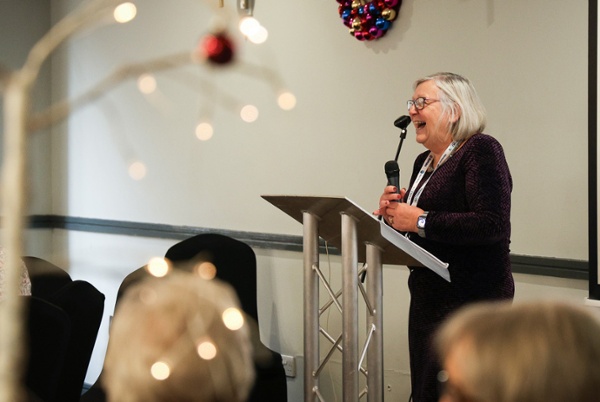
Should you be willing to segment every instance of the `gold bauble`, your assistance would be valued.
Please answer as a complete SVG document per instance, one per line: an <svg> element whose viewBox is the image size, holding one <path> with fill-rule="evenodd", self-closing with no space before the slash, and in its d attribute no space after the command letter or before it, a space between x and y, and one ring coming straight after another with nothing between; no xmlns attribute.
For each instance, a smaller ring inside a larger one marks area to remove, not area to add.
<svg viewBox="0 0 600 402"><path fill-rule="evenodd" d="M361 29L362 24L360 18L354 18L352 22L352 28L357 29L357 30Z"/></svg>
<svg viewBox="0 0 600 402"><path fill-rule="evenodd" d="M353 0L351 4L351 8L354 9L358 8L358 7L362 6L362 4L361 0Z"/></svg>
<svg viewBox="0 0 600 402"><path fill-rule="evenodd" d="M393 21L396 17L396 11L393 9L387 8L382 11L382 14L381 14L384 19L388 21Z"/></svg>

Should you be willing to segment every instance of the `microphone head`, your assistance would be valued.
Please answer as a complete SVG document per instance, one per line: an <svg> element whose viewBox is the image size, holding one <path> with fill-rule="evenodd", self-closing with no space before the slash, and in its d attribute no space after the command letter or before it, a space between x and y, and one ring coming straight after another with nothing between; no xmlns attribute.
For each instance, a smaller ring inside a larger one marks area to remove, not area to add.
<svg viewBox="0 0 600 402"><path fill-rule="evenodd" d="M400 129L404 130L411 122L411 118L409 116L405 115L400 117L395 120L394 125L395 126Z"/></svg>
<svg viewBox="0 0 600 402"><path fill-rule="evenodd" d="M385 163L385 171L386 175L388 178L392 176L397 175L399 172L399 166L396 160L391 160Z"/></svg>

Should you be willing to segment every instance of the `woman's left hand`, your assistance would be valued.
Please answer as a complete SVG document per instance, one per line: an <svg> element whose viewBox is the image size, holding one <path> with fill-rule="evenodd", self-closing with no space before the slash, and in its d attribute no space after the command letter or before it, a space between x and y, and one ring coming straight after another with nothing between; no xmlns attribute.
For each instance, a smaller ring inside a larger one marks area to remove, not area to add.
<svg viewBox="0 0 600 402"><path fill-rule="evenodd" d="M415 206L400 202L391 202L385 209L385 216L392 227L397 230L407 232L417 232L416 222L419 216L424 213L424 210Z"/></svg>

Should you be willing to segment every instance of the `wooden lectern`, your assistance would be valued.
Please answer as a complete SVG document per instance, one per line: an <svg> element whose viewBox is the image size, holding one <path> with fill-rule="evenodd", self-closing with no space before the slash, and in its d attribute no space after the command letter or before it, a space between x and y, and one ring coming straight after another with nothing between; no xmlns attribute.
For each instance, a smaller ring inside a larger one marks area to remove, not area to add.
<svg viewBox="0 0 600 402"><path fill-rule="evenodd" d="M446 265L402 236L348 199L337 197L281 196L262 195L264 199L283 211L303 225L304 307L304 402L324 401L319 391L318 377L321 369L335 349L342 350L343 402L355 402L366 392L368 402L383 402L383 381L382 264L421 266L428 266L450 281ZM319 237L340 250L342 257L342 306L324 279L319 268ZM336 305L342 312L342 335L336 341L319 326L319 280L323 280L325 286L331 297L331 303ZM359 361L358 328L358 294L363 285L359 282L358 261L365 263L367 282L365 300L367 307L367 341ZM319 358L319 336L320 332L334 344L322 365ZM359 392L359 375L362 370L367 377L367 388ZM368 368L363 368L362 361L366 354ZM400 243L389 241L396 235ZM384 236L386 228L389 232Z"/></svg>

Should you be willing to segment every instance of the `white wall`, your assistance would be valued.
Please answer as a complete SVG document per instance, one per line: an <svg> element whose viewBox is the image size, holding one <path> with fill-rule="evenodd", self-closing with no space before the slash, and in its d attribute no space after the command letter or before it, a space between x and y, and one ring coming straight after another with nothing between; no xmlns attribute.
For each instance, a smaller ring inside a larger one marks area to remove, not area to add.
<svg viewBox="0 0 600 402"><path fill-rule="evenodd" d="M50 3L31 0L0 0L0 78L2 75L1 70L11 71L21 68L25 62L30 49L42 35L46 33L50 26ZM48 174L51 164L50 137L46 131L40 131L30 136L29 148L31 157L28 164L31 175L28 190L35 189L35 193L41 195L32 198L30 204L31 213L43 214L51 212L52 200L48 195L51 190L51 178ZM50 87L50 71L47 63L43 67L32 93L31 108L38 111L49 104L51 96ZM2 139L4 131L3 100L0 96L0 139ZM3 158L4 146L0 150L0 162Z"/></svg>
<svg viewBox="0 0 600 402"><path fill-rule="evenodd" d="M338 16L336 3L257 0L255 15L271 32L268 42L260 46L239 42L239 61L262 64L278 71L284 84L298 96L298 108L288 113L277 108L270 84L243 76L244 67L213 69L197 66L156 74L166 108L157 109L138 93L132 80L128 80L88 107L81 109L53 134L54 187L53 212L59 214L233 229L273 233L298 233L296 225L260 198L261 194L346 195L369 210L375 208L384 181L383 164L395 155L399 132L391 123L405 111L405 101L412 96L412 82L419 76L441 70L457 71L472 79L489 111L489 132L502 142L514 177L512 251L516 254L587 260L587 1L516 1L434 0L425 2L405 1L390 33L378 41L363 43L350 37ZM120 66L192 49L208 27L211 2L145 0L139 3L139 17L129 24L101 28L71 40L55 60L53 93L79 94ZM260 107L260 118L253 124L243 123L218 97L226 94ZM192 133L202 108L214 106L215 137L208 142L199 142ZM411 126L400 157L404 184L408 179L414 156L423 149L415 143ZM149 172L145 181L131 182L126 167L133 156L146 162ZM202 79L217 85L217 95L202 89ZM70 3L64 0L52 2L53 6ZM235 8L232 0L225 9Z"/></svg>
<svg viewBox="0 0 600 402"><path fill-rule="evenodd" d="M41 213L300 235L302 227L259 197L264 194L346 195L368 210L374 209L385 179L382 165L394 156L399 133L391 123L405 112L405 101L411 97L414 78L445 69L471 77L489 111L488 131L503 143L514 179L512 253L587 261L587 0L529 0L454 0L404 1L394 27L383 39L365 44L350 37L337 14L337 2L256 0L255 16L270 30L269 42L260 46L238 42L239 60L273 68L298 99L297 109L287 113L276 107L271 83L246 76L244 66L216 69L196 65L156 75L163 98L148 103L136 90L132 79L121 84L94 103L75 112L68 121L55 126L44 145L34 151L33 212ZM139 15L132 23L121 26L105 26L72 39L52 58L52 99L79 94L122 65L192 49L207 30L215 1L139 0ZM58 231L51 238L34 230L29 236L28 250L68 268L74 276L88 279L106 294L109 315L120 279L154 255L162 255L172 242ZM300 253L259 250L260 311L263 341L286 355L302 356L302 262ZM385 296L386 398L407 401L409 379L406 338L407 274L404 267L385 267ZM587 294L587 282L517 274L517 299L553 297L581 302ZM192 133L201 110L214 107L215 136L208 142L199 142ZM241 121L224 96L255 103L260 109L259 119L250 125ZM405 186L415 154L422 152L410 129L399 158ZM29 47L32 33L23 28L18 36L0 36L0 48ZM127 176L127 165L132 158L142 159L148 166L148 178L137 183ZM106 337L101 334L87 381L92 382L100 369ZM334 368L321 384L328 395L340 397L339 375ZM79 0L54 0L50 3L55 20ZM302 400L301 377L289 381L291 402ZM22 0L0 1L0 6L12 12ZM335 328L339 319L333 313L328 324ZM234 9L234 0L225 0L226 9ZM340 264L333 258L332 277Z"/></svg>

